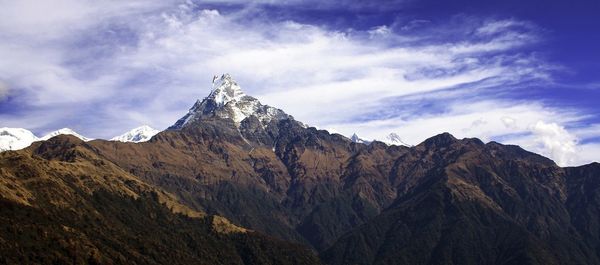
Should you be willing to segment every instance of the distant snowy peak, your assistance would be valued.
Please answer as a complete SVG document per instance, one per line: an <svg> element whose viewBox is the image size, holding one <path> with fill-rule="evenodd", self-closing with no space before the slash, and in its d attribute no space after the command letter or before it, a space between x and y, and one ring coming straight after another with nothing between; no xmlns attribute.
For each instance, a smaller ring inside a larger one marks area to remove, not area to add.
<svg viewBox="0 0 600 265"><path fill-rule="evenodd" d="M29 146L34 142L40 140L30 131L25 129L19 128L10 128L4 127L0 129L0 152L10 150L17 150L25 148Z"/></svg>
<svg viewBox="0 0 600 265"><path fill-rule="evenodd" d="M351 139L353 142L357 143L370 144L372 141L361 138L355 133L351 136L350 140Z"/></svg>
<svg viewBox="0 0 600 265"><path fill-rule="evenodd" d="M370 144L374 141L379 141L384 143L388 145L394 145L411 147L412 145L405 143L397 133L391 133L380 139L369 140L364 138L359 137L355 132L349 139L356 143Z"/></svg>
<svg viewBox="0 0 600 265"><path fill-rule="evenodd" d="M60 135L71 135L76 137L84 141L89 141L94 139L88 138L79 134L71 129L67 128L63 128L52 132L51 132L40 138L40 140L47 140L53 137Z"/></svg>
<svg viewBox="0 0 600 265"><path fill-rule="evenodd" d="M411 147L412 145L405 143L398 134L394 133L389 133L391 134L387 135L383 141L385 143L389 145L398 145Z"/></svg>
<svg viewBox="0 0 600 265"><path fill-rule="evenodd" d="M142 126L138 127L131 130L119 136L113 137L115 138L110 139L111 141L130 142L138 143L139 142L145 142L149 140L155 135L161 131L154 129L149 126L145 125Z"/></svg>
<svg viewBox="0 0 600 265"><path fill-rule="evenodd" d="M50 133L40 138L36 136L30 131L25 129L19 128L8 128L0 128L0 151L15 150L19 150L25 148L29 146L36 141L47 140L55 136L67 134L68 135L72 135L84 141L93 140L79 134L72 130L68 128L64 128Z"/></svg>
<svg viewBox="0 0 600 265"><path fill-rule="evenodd" d="M255 116L262 124L267 124L273 120L280 120L292 117L281 110L276 108L261 104L256 98L246 95L234 79L228 73L223 75L213 77L212 88L211 92L208 97L204 98L202 101L198 100L185 116L180 119L172 126L168 129L180 129L201 119L207 117L216 117L230 119L238 126L245 119L251 116Z"/></svg>

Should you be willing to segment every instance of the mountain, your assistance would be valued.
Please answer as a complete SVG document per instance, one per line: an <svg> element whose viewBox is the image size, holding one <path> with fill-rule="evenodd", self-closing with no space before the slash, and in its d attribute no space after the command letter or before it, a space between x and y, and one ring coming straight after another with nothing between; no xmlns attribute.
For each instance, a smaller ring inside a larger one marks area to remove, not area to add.
<svg viewBox="0 0 600 265"><path fill-rule="evenodd" d="M382 141L386 143L386 144L393 145L408 146L408 147L412 146L406 143L405 143L397 133L389 133Z"/></svg>
<svg viewBox="0 0 600 265"><path fill-rule="evenodd" d="M377 140L368 145L354 142L343 136L307 126L280 110L263 104L244 93L230 75L215 77L209 96L196 102L187 114L168 129L141 143L97 140L85 142L71 136L60 136L19 151L0 153L0 192L3 204L0 208L0 263L15 263L20 260L32 263L58 263L75 260L85 263L130 263L271 264L488 264L600 264L600 167L598 163L572 168L561 168L551 160L518 147L473 139L458 139L446 133L432 137L415 146L389 145Z"/></svg>
<svg viewBox="0 0 600 265"><path fill-rule="evenodd" d="M367 140L359 137L355 132L350 138L351 141L357 143L370 144L372 141Z"/></svg>
<svg viewBox="0 0 600 265"><path fill-rule="evenodd" d="M150 185L95 153L94 147L71 135L59 135L46 141L34 143L31 147L20 151L0 153L0 220L0 263L5 264L320 264L319 260L306 248L266 236L234 225L225 218L193 209L179 202L176 196L158 187Z"/></svg>
<svg viewBox="0 0 600 265"><path fill-rule="evenodd" d="M79 134L71 129L67 128L63 128L49 133L40 138L40 140L47 140L53 137L60 135L72 135L84 141L88 141L92 140L92 139L85 137Z"/></svg>
<svg viewBox="0 0 600 265"><path fill-rule="evenodd" d="M322 253L322 258L329 264L578 264L599 264L597 222L599 205L591 198L599 195L600 167L593 165L576 168L560 168L553 161L515 146L505 146L494 142L485 144L477 139L458 140L447 133L429 139L413 148L396 162L394 173L389 176L398 189L398 195L390 205L374 218L343 236L331 247Z"/></svg>
<svg viewBox="0 0 600 265"><path fill-rule="evenodd" d="M4 127L0 129L0 152L10 150L17 150L25 148L32 144L34 142L39 140L33 133L25 129L17 128L10 128Z"/></svg>
<svg viewBox="0 0 600 265"><path fill-rule="evenodd" d="M381 140L376 139L375 141L379 141L384 143L388 145L394 145L411 147L412 146L404 142L398 134L394 133L390 133ZM355 132L350 138L351 141L356 143L371 144L373 141L361 138Z"/></svg>
<svg viewBox="0 0 600 265"><path fill-rule="evenodd" d="M256 98L246 95L228 73L213 78L213 84L211 93L202 101L198 100L185 116L184 116L168 129L180 129L190 124L208 117L216 117L231 120L238 126L244 120L251 116L257 118L263 125L272 121L276 121L292 118L281 110L266 105L262 105Z"/></svg>
<svg viewBox="0 0 600 265"><path fill-rule="evenodd" d="M139 142L145 142L149 140L155 135L161 131L152 128L146 125L142 126L138 127L131 130L121 135L114 137L110 139L111 141L130 142L138 143Z"/></svg>
<svg viewBox="0 0 600 265"><path fill-rule="evenodd" d="M189 112L170 128L158 134L149 141L136 145L126 145L101 141L94 141L90 143L99 154L147 182L173 193L194 208L224 216L236 224L273 236L299 243L308 244L318 250L325 249L344 233L374 216L394 196L394 192L386 182L392 159L407 150L403 147L388 147L382 143L371 145L358 145L340 135L306 126L281 110L261 104L257 99L246 95L228 74L216 78L209 96L196 102ZM340 216L330 216L337 211Z"/></svg>
<svg viewBox="0 0 600 265"><path fill-rule="evenodd" d="M50 133L40 138L36 136L30 131L25 129L19 128L8 128L4 127L0 129L0 152L8 150L19 150L30 146L33 142L38 141L47 140L53 137L60 135L71 135L75 136L80 139L87 141L92 140L79 134L68 128L64 128Z"/></svg>

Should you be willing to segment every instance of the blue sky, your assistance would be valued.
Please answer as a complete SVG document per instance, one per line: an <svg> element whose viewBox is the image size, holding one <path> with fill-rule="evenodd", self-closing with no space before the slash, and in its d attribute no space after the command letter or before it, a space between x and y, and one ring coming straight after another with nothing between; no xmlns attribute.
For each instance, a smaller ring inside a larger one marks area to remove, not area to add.
<svg viewBox="0 0 600 265"><path fill-rule="evenodd" d="M208 95L213 74L230 72L246 92L266 103L283 109L305 123L349 136L355 132L364 138L381 139L391 132L399 134L405 142L416 144L433 135L447 131L458 137L477 137L485 140L519 145L552 158L561 165L578 165L600 159L600 35L600 1L442 1L436 0L344 1L239 1L233 0L187 1L165 0L101 1L62 0L44 1L25 0L17 1L0 0L0 127L23 127L39 135L63 127L69 127L89 137L108 138L143 124L162 129L174 123L197 99Z"/></svg>

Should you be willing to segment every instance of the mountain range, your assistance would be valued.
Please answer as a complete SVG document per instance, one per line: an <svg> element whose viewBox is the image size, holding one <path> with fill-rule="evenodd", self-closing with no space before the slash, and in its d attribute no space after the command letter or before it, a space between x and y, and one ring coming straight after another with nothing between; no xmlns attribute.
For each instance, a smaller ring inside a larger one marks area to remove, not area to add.
<svg viewBox="0 0 600 265"><path fill-rule="evenodd" d="M125 136L123 141L83 140L71 135L62 135L35 142L23 150L0 152L0 219L0 263L164 264L502 264L600 264L600 163L562 169L549 159L516 146L482 142L476 138L458 139L447 133L434 136L415 146L406 145L395 133L388 140L399 144L363 140L355 134L351 139L306 125L279 109L261 104L256 98L246 95L229 74L214 77L211 93L194 104L189 112L167 129L144 141L134 143L138 138ZM31 139L32 134L21 131L16 137Z"/></svg>
<svg viewBox="0 0 600 265"><path fill-rule="evenodd" d="M29 146L34 142L39 141L44 141L59 135L72 135L84 141L88 141L93 140L78 133L69 128L63 128L49 133L41 137L37 137L29 130L21 128L10 128L4 127L0 129L0 152L8 150L17 150L25 148ZM159 132L159 131L146 125L144 125L133 129L121 135L111 138L110 141L133 142L141 142L148 141L153 136Z"/></svg>
<svg viewBox="0 0 600 265"><path fill-rule="evenodd" d="M412 145L405 143L397 133L391 133L386 136L381 140L378 139L372 140L365 139L360 137L355 133L349 139L356 143L370 144L375 141L382 142L389 145L395 145L411 147Z"/></svg>

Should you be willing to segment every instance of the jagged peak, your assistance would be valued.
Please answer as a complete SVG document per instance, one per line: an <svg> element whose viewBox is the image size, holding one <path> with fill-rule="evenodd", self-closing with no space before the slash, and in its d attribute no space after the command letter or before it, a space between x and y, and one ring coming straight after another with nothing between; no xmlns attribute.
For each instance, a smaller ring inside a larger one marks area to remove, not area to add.
<svg viewBox="0 0 600 265"><path fill-rule="evenodd" d="M232 101L240 101L246 95L241 88L237 83L231 76L231 75L226 73L218 77L216 74L213 78L212 86L212 90L208 97L209 98L215 101L218 106L222 106Z"/></svg>
<svg viewBox="0 0 600 265"><path fill-rule="evenodd" d="M180 119L172 126L168 129L180 129L205 117L218 117L233 120L234 124L239 127L242 121L251 116L257 117L261 123L266 124L273 120L279 120L292 117L281 110L276 108L261 104L256 98L246 95L230 74L224 74L220 76L213 76L212 85L212 89L209 95L201 101L199 99L185 116Z"/></svg>
<svg viewBox="0 0 600 265"><path fill-rule="evenodd" d="M355 133L354 132L350 139L352 140L350 141L357 143L370 144L371 142L371 141L361 138Z"/></svg>
<svg viewBox="0 0 600 265"><path fill-rule="evenodd" d="M393 132L386 136L384 142L391 145L398 145L410 147L413 146L403 141L402 139L397 133Z"/></svg>

